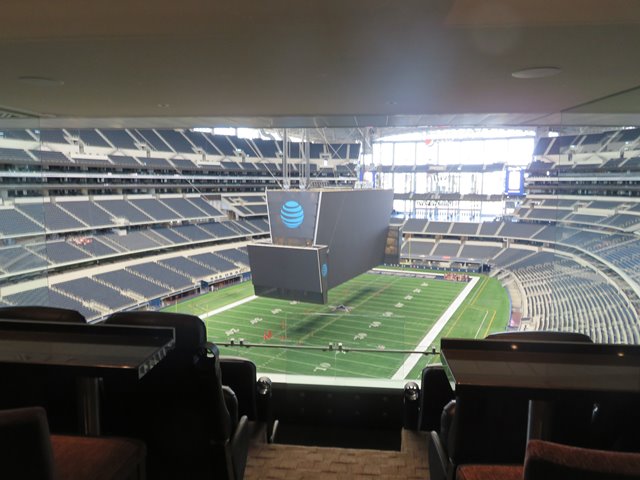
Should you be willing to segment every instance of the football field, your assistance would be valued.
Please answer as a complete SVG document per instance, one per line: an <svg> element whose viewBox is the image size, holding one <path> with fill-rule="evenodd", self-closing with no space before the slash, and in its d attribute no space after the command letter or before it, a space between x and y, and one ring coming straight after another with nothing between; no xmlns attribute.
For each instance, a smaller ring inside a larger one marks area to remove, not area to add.
<svg viewBox="0 0 640 480"><path fill-rule="evenodd" d="M346 348L372 349L368 352L307 350L286 348L261 348L221 347L221 354L243 356L253 360L261 373L379 378L388 379L395 375L408 357L408 353L393 353L389 350L414 350L468 284L429 278L417 278L401 275L385 275L366 273L330 290L328 306L253 297L252 285L248 282L182 302L164 309L199 315L205 320L209 340L218 344L242 338L244 342L274 347L278 345L327 347L331 342L336 348L339 342ZM482 337L491 331L503 331L508 320L509 304L506 293L496 280L481 276L473 289L434 339L432 345L438 350L441 335L473 338ZM402 378L417 378L422 367L428 362L439 361L433 356L423 356L409 372L400 371Z"/></svg>

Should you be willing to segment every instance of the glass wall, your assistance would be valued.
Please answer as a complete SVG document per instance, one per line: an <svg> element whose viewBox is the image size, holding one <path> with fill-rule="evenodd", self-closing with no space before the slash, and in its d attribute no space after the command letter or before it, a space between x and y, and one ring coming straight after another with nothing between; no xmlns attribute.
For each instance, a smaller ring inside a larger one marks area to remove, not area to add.
<svg viewBox="0 0 640 480"><path fill-rule="evenodd" d="M358 184L360 171L371 185L395 191L391 224L400 228L400 257L331 290L326 305L254 297L247 243L270 240L265 190L283 187L282 142L274 138L249 138L180 129L40 129L36 121L30 128L0 129L2 180L0 215L0 301L4 306L51 305L80 311L90 321L100 321L115 311L133 309L177 311L201 316L207 325L209 339L222 347L224 353L253 358L261 372L286 381L395 384L417 378L425 364L436 361L441 336L481 337L507 329L579 331L602 343L640 343L639 301L640 201L636 191L640 175L640 129L613 128L591 133L571 132L554 137L477 135L440 132L441 138L383 139L374 143L370 154L362 155L358 140L336 145L310 144L313 188L350 188ZM301 182L304 147L291 143L288 176L295 189Z"/></svg>
<svg viewBox="0 0 640 480"><path fill-rule="evenodd" d="M521 178L515 190L506 182L516 180L516 175L506 176L510 169L521 170L530 162L535 142L532 131L516 131L500 129L475 131L476 130L454 130L426 131L383 138L373 144L372 159L365 164L369 166L365 179L380 188L392 189L397 194L413 195L414 200L398 199L394 205L394 212L405 217L469 221L490 220L513 212L513 208L507 203L505 194L523 194ZM463 197L469 195L484 196L488 199L476 198L473 202ZM449 194L448 200L437 199L434 195ZM457 196L454 201L452 195Z"/></svg>

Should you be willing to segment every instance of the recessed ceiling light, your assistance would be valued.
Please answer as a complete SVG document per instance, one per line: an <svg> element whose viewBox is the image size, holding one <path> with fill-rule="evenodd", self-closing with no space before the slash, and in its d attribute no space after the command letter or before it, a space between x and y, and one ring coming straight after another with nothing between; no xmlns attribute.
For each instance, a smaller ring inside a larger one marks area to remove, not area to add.
<svg viewBox="0 0 640 480"><path fill-rule="evenodd" d="M165 109L170 107L171 106L167 103L158 103L157 106L158 108L162 108Z"/></svg>
<svg viewBox="0 0 640 480"><path fill-rule="evenodd" d="M45 87L58 87L64 85L64 81L52 78L47 77L35 76L21 76L17 78L23 83L34 86Z"/></svg>
<svg viewBox="0 0 640 480"><path fill-rule="evenodd" d="M550 77L559 74L561 71L561 69L557 67L537 67L533 68L530 68L517 71L512 73L513 77L521 79L529 79Z"/></svg>

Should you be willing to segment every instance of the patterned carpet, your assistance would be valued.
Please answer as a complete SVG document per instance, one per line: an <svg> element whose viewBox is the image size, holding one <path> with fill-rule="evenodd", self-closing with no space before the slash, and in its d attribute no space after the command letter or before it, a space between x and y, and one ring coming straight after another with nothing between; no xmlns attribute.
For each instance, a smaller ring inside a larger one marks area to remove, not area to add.
<svg viewBox="0 0 640 480"><path fill-rule="evenodd" d="M361 480L382 479L422 480L428 479L427 436L418 432L402 431L402 451L391 451L295 446L254 442L251 447L245 474L245 480L271 479L294 480Z"/></svg>

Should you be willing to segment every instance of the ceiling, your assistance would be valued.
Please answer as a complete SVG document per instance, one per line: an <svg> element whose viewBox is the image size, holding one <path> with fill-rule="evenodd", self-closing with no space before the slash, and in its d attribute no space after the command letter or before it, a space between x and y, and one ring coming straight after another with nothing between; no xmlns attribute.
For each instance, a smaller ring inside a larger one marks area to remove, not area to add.
<svg viewBox="0 0 640 480"><path fill-rule="evenodd" d="M640 64L637 60L640 37L640 3L635 0L232 0L114 0L88 3L84 0L3 0L0 36L0 125L39 126L182 126L339 127L445 125L640 125ZM517 79L510 74L521 69L552 66L561 68L560 74L549 78ZM47 85L23 77L37 77L54 80Z"/></svg>

